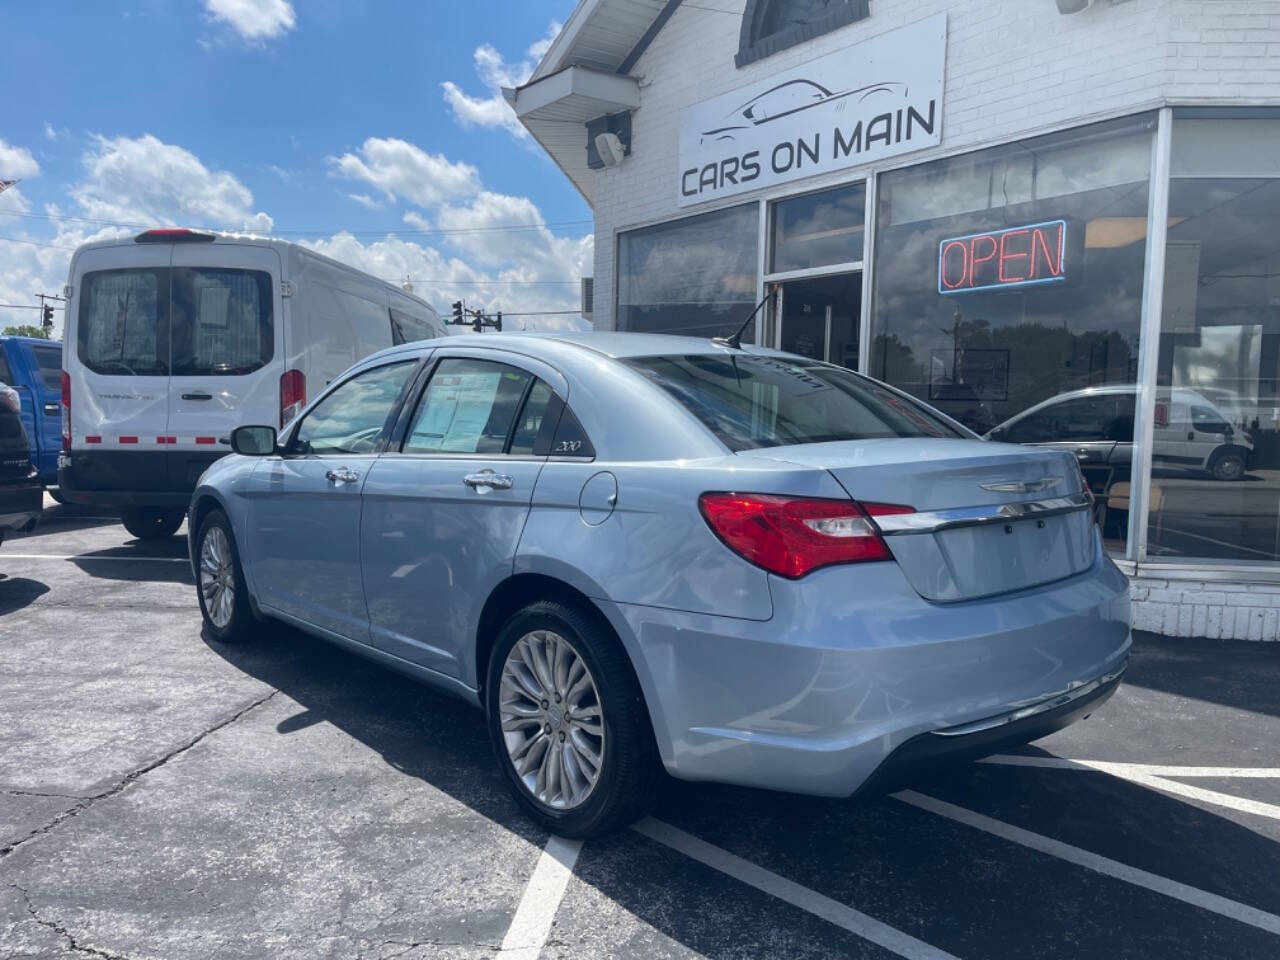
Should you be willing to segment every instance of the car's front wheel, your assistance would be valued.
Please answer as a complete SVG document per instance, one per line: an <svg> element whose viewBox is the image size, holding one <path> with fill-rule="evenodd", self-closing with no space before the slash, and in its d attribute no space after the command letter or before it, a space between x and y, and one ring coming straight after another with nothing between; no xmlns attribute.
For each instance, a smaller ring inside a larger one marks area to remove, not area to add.
<svg viewBox="0 0 1280 960"><path fill-rule="evenodd" d="M196 542L196 560L198 600L206 628L220 641L231 642L248 638L256 626L229 520L223 511L216 509L209 512L201 522Z"/></svg>
<svg viewBox="0 0 1280 960"><path fill-rule="evenodd" d="M128 532L137 539L144 540L164 539L172 536L182 524L184 517L183 509L147 507L122 507L121 512L122 522Z"/></svg>
<svg viewBox="0 0 1280 960"><path fill-rule="evenodd" d="M1212 475L1217 481L1236 481L1243 478L1247 469L1244 457L1237 452L1227 452L1217 457L1211 468Z"/></svg>
<svg viewBox="0 0 1280 960"><path fill-rule="evenodd" d="M570 837L594 837L625 827L644 813L653 792L656 762L646 706L630 664L614 634L596 617L560 602L544 601L527 606L510 618L499 634L488 665L486 705L489 728L498 758L522 806L551 832Z"/></svg>

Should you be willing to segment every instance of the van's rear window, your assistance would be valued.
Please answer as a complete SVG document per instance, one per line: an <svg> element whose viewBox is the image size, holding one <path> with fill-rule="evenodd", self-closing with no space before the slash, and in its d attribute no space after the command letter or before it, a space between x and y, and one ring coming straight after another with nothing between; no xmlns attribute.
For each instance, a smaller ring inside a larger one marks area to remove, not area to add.
<svg viewBox="0 0 1280 960"><path fill-rule="evenodd" d="M737 451L784 445L879 438L960 437L965 435L929 408L874 381L835 366L781 357L728 353L634 358L625 362L670 394L712 431L730 450Z"/></svg>
<svg viewBox="0 0 1280 960"><path fill-rule="evenodd" d="M168 318L169 270L161 268L144 268L87 272L82 279L78 325L78 351L81 362L89 369L99 374L148 376L167 375L169 370Z"/></svg>
<svg viewBox="0 0 1280 960"><path fill-rule="evenodd" d="M173 267L172 272L171 335L174 376L242 375L260 368L272 360L274 345L271 275L263 271L202 267Z"/></svg>
<svg viewBox="0 0 1280 960"><path fill-rule="evenodd" d="M200 267L111 269L86 273L82 280L77 341L80 360L89 369L99 374L147 376L197 376L242 375L258 369L271 361L274 351L272 276L264 271Z"/></svg>

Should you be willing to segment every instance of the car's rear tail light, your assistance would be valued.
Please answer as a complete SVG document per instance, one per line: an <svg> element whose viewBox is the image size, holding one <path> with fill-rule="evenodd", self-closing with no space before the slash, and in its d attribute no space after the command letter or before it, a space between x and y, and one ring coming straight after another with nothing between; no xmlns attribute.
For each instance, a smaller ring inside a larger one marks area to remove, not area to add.
<svg viewBox="0 0 1280 960"><path fill-rule="evenodd" d="M797 498L776 495L731 493L704 493L699 500L700 509L711 528L728 547L752 563L780 576L797 579L821 567L838 564L888 560L893 557L872 520L871 516L914 512L913 508L898 505L859 503L852 500Z"/></svg>
<svg viewBox="0 0 1280 960"><path fill-rule="evenodd" d="M71 406L71 384L69 374L64 371L61 375L62 439L62 450L70 453L72 445Z"/></svg>
<svg viewBox="0 0 1280 960"><path fill-rule="evenodd" d="M305 376L301 370L288 370L280 377L280 423L281 429L296 416L306 404L306 387Z"/></svg>

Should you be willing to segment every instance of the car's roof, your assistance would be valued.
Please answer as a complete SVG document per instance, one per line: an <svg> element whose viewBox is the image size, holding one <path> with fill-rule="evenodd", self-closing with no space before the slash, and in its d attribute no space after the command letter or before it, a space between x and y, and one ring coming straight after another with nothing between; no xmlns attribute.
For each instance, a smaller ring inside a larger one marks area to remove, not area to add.
<svg viewBox="0 0 1280 960"><path fill-rule="evenodd" d="M557 345L566 345L614 359L626 359L639 357L723 353L733 348L706 338L685 336L628 332L561 331L547 332L487 333L475 337L457 336L401 345L381 354L410 351L426 345L477 348L528 350L539 344L554 350ZM775 354L779 352L744 343L741 350L759 354Z"/></svg>

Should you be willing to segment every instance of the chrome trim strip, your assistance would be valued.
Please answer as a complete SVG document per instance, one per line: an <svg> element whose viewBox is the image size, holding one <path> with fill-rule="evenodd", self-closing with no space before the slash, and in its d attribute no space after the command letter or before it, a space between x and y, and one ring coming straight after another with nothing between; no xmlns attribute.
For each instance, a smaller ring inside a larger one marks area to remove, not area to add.
<svg viewBox="0 0 1280 960"><path fill-rule="evenodd" d="M957 726L931 731L935 735L945 737L964 736L1022 720L1063 706L1090 694L1121 677L1129 665L1127 661L1119 670L1098 677L1090 681L1075 681L1062 691L1038 699L1031 704L1001 715Z"/></svg>
<svg viewBox="0 0 1280 960"><path fill-rule="evenodd" d="M881 515L873 518L883 535L888 536L919 533L930 533L951 528L1047 516L1089 509L1093 500L1088 492L1081 492L1067 496L1036 500L904 514Z"/></svg>

